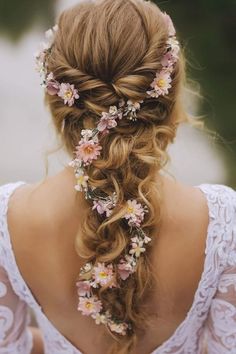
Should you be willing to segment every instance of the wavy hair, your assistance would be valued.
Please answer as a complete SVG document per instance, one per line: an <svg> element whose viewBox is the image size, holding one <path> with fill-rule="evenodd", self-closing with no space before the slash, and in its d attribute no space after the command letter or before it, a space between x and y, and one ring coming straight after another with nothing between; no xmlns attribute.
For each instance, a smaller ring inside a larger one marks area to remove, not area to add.
<svg viewBox="0 0 236 354"><path fill-rule="evenodd" d="M77 236L75 242L77 253L87 261L100 262L112 262L119 258L129 246L130 235L123 218L127 199L135 199L150 210L142 226L146 234L155 242L155 232L161 220L162 194L161 185L157 183L157 174L166 164L168 160L167 146L172 143L176 135L176 129L179 123L188 119L182 106L181 99L182 88L185 80L185 63L182 53L174 69L172 85L169 95L145 99L147 90L157 71L161 69L161 60L164 54L168 37L168 30L159 7L149 1L139 0L101 0L99 1L85 1L61 14L58 24L59 28L48 61L49 70L53 72L56 81L74 83L80 94L80 101L76 106L70 107L63 104L61 97L46 95L46 100L49 105L56 128L62 139L68 152L72 155L79 140L82 129L93 127L103 111L107 111L110 106L118 105L119 99L144 100L135 122L123 120L99 141L103 148L100 158L92 163L88 171L91 186L96 188L109 195L115 191L117 195L117 206L110 217L105 219L88 207L82 230ZM120 320L132 323L133 330L123 338L117 336L110 353L123 354L130 353L135 345L138 333L145 328L147 321L142 305L153 282L150 260L151 247L138 260L137 271L116 289L101 289L99 296L106 308Z"/></svg>

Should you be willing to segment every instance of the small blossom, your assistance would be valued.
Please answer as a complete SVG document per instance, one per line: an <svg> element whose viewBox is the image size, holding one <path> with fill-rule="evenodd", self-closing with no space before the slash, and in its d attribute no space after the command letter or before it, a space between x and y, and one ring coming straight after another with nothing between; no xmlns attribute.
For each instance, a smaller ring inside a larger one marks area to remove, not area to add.
<svg viewBox="0 0 236 354"><path fill-rule="evenodd" d="M102 309L102 305L101 301L96 297L98 296L93 296L88 298L86 297L79 297L78 311L81 311L83 315L89 316L98 314Z"/></svg>
<svg viewBox="0 0 236 354"><path fill-rule="evenodd" d="M95 287L98 286L96 285L105 286L109 284L110 287L115 286L114 279L113 266L114 265L110 264L106 266L105 265L104 263L97 263L99 264L95 267L94 268L94 283Z"/></svg>
<svg viewBox="0 0 236 354"><path fill-rule="evenodd" d="M75 186L75 190L82 192L83 190L87 190L88 186L88 183L89 177L83 173L79 174L76 174L76 180L77 182Z"/></svg>
<svg viewBox="0 0 236 354"><path fill-rule="evenodd" d="M135 200L128 200L127 204L127 211L125 215L124 214L124 218L128 220L129 227L130 226L140 226L140 225L144 218L144 214L146 211L146 209L142 207L142 205Z"/></svg>
<svg viewBox="0 0 236 354"><path fill-rule="evenodd" d="M150 86L154 89L146 92L152 97L158 98L160 96L166 95L169 93L169 89L171 88L170 82L171 84L171 77L169 72L167 71L162 70L161 72L156 74L156 77Z"/></svg>
<svg viewBox="0 0 236 354"><path fill-rule="evenodd" d="M60 97L64 100L64 104L68 104L69 107L73 106L75 99L79 99L80 95L79 97L78 91L79 90L75 89L74 85L72 85L68 83L62 83L60 86L60 91L59 89L58 96Z"/></svg>
<svg viewBox="0 0 236 354"><path fill-rule="evenodd" d="M60 83L54 79L54 76L52 72L47 76L46 81L46 89L49 95L57 95L60 90Z"/></svg>
<svg viewBox="0 0 236 354"><path fill-rule="evenodd" d="M137 111L140 110L141 106L140 104L144 102L142 101L137 101L137 102L130 100L128 100L127 103L127 108L126 106L124 116L126 116L131 120L136 120L137 118Z"/></svg>
<svg viewBox="0 0 236 354"><path fill-rule="evenodd" d="M150 237L146 236L145 236L143 241L144 241L145 244L147 244L151 242L152 240Z"/></svg>
<svg viewBox="0 0 236 354"><path fill-rule="evenodd" d="M137 242L133 242L132 245L132 249L128 252L132 255L135 255L137 258L140 257L141 253L144 253L146 249L143 246L143 241L139 241Z"/></svg>
<svg viewBox="0 0 236 354"><path fill-rule="evenodd" d="M35 56L35 61L36 65L35 67L36 71L40 73L41 76L45 75L45 67L46 53L47 55L46 51L41 49L41 50L36 53Z"/></svg>
<svg viewBox="0 0 236 354"><path fill-rule="evenodd" d="M117 116L113 116L106 112L102 112L102 116L99 123L98 124L97 129L101 132L103 132L107 130L107 129L111 129L117 126L116 117Z"/></svg>
<svg viewBox="0 0 236 354"><path fill-rule="evenodd" d="M87 263L81 268L80 273L80 275L84 275L84 274L89 272L91 271L93 267L92 263Z"/></svg>
<svg viewBox="0 0 236 354"><path fill-rule="evenodd" d="M172 61L171 65L172 65L177 62L178 58L179 58L180 46L178 40L175 38L169 38L167 42L167 44L169 48L169 50L172 56Z"/></svg>
<svg viewBox="0 0 236 354"><path fill-rule="evenodd" d="M134 269L132 265L128 262L123 259L121 259L118 265L118 273L122 280L126 280L134 271Z"/></svg>
<svg viewBox="0 0 236 354"><path fill-rule="evenodd" d="M81 134L84 139L84 140L88 141L89 139L93 137L93 130L91 129L84 129L86 130L82 130L81 133Z"/></svg>
<svg viewBox="0 0 236 354"><path fill-rule="evenodd" d="M82 161L86 164L90 164L94 159L95 161L100 154L100 151L102 148L99 144L94 142L93 140L87 141L81 140L79 144L76 148L76 157Z"/></svg>
<svg viewBox="0 0 236 354"><path fill-rule="evenodd" d="M90 295L91 285L89 281L78 281L76 284L79 297L80 296L85 297L85 296L89 297Z"/></svg>
<svg viewBox="0 0 236 354"><path fill-rule="evenodd" d="M45 42L46 49L50 49L53 44L53 43L55 39L56 32L58 31L58 25L56 25L51 29L50 29L45 32L46 44Z"/></svg>
<svg viewBox="0 0 236 354"><path fill-rule="evenodd" d="M95 200L93 201L93 205L92 210L97 210L97 212L101 215L103 215L105 213L106 213L106 217L110 217L111 213L112 215L112 210L116 205L116 194L114 193L113 195L106 198L106 200Z"/></svg>
<svg viewBox="0 0 236 354"><path fill-rule="evenodd" d="M98 314L100 313L92 315L92 318L96 321L94 322L98 325L103 324L107 324L107 320L108 322L106 315L104 314Z"/></svg>
<svg viewBox="0 0 236 354"><path fill-rule="evenodd" d="M110 321L109 320L108 325L111 331L124 336L124 334L125 336L128 328L128 325L125 323L115 323L114 321Z"/></svg>

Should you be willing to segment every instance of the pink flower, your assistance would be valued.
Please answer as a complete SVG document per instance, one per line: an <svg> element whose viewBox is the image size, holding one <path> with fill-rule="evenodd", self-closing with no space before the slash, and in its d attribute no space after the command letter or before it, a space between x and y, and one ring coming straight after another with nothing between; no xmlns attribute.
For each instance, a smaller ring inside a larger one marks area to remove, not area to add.
<svg viewBox="0 0 236 354"><path fill-rule="evenodd" d="M163 15L165 21L168 28L169 37L170 36L174 36L176 35L176 31L171 18L168 14L164 12Z"/></svg>
<svg viewBox="0 0 236 354"><path fill-rule="evenodd" d="M122 280L126 280L134 271L134 269L131 264L127 262L123 259L121 259L118 265L118 273Z"/></svg>
<svg viewBox="0 0 236 354"><path fill-rule="evenodd" d="M173 56L171 52L172 51L168 51L164 56L162 59L161 63L163 67L167 68L171 67L174 63L173 62Z"/></svg>
<svg viewBox="0 0 236 354"><path fill-rule="evenodd" d="M106 209L105 210L105 205L103 201L95 200L97 201L93 201L93 205L92 210L95 210L95 208L100 215L101 215L105 213Z"/></svg>
<svg viewBox="0 0 236 354"><path fill-rule="evenodd" d="M128 220L128 224L131 226L135 226L139 227L144 218L144 214L146 211L146 209L142 207L142 205L135 200L128 200L127 204L127 211L125 215L124 214L124 218Z"/></svg>
<svg viewBox="0 0 236 354"><path fill-rule="evenodd" d="M153 88L153 90L149 91L146 92L152 97L158 98L159 96L163 96L168 94L171 87L170 83L172 82L170 72L163 70L161 72L156 74L156 78L154 80L151 85L151 88Z"/></svg>
<svg viewBox="0 0 236 354"><path fill-rule="evenodd" d="M97 210L97 212L101 215L105 213L106 213L106 217L109 217L112 213L112 209L116 206L117 198L115 192L113 195L106 198L106 200L95 200L93 201L93 205L92 210Z"/></svg>
<svg viewBox="0 0 236 354"><path fill-rule="evenodd" d="M89 316L98 314L102 309L102 304L100 300L95 296L93 296L88 298L86 297L79 297L78 311L81 311L83 315Z"/></svg>
<svg viewBox="0 0 236 354"><path fill-rule="evenodd" d="M170 49L171 50L169 50L172 56L172 60L171 65L172 65L176 63L179 57L180 47L178 40L175 38L169 38L167 42L167 44Z"/></svg>
<svg viewBox="0 0 236 354"><path fill-rule="evenodd" d="M73 106L75 99L79 99L79 97L78 90L73 87L75 86L68 83L62 83L60 86L60 91L59 89L58 96L60 97L64 100L64 104L68 104L69 107Z"/></svg>
<svg viewBox="0 0 236 354"><path fill-rule="evenodd" d="M90 296L90 292L91 286L89 281L78 281L76 284L78 292L78 295L83 297L87 296L88 297Z"/></svg>
<svg viewBox="0 0 236 354"><path fill-rule="evenodd" d="M110 264L106 266L105 265L104 263L97 263L99 264L95 267L94 268L94 286L96 287L97 285L104 286L109 285L109 287L115 286L113 268L113 266L114 265Z"/></svg>
<svg viewBox="0 0 236 354"><path fill-rule="evenodd" d="M97 129L101 132L108 130L106 129L111 129L117 126L116 117L113 116L106 112L102 112L102 116L99 123L98 124Z"/></svg>
<svg viewBox="0 0 236 354"><path fill-rule="evenodd" d="M49 95L57 95L60 89L60 83L54 79L54 76L52 72L47 76L46 81L46 89Z"/></svg>
<svg viewBox="0 0 236 354"><path fill-rule="evenodd" d="M81 140L79 144L76 148L76 157L81 160L86 164L90 164L94 159L95 161L100 154L100 150L103 148L97 143L96 143L92 140L87 141Z"/></svg>

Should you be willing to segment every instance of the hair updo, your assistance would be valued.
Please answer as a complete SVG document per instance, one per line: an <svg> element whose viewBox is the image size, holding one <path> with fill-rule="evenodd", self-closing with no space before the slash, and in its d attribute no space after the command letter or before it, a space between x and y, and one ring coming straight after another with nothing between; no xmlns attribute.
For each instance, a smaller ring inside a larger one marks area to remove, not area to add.
<svg viewBox="0 0 236 354"><path fill-rule="evenodd" d="M90 184L108 195L116 191L118 208L114 209L112 216L104 220L90 208L87 213L82 232L76 238L76 252L87 261L94 260L98 262L111 262L120 256L129 243L130 236L122 219L122 206L127 199L134 199L147 206L149 210L142 227L146 234L154 239L154 233L161 219L161 189L156 180L157 173L165 166L168 160L167 147L174 140L178 123L187 119L181 103L181 96L185 75L183 54L181 54L172 74L172 85L168 95L157 98L146 98L146 92L158 71L162 68L161 61L165 53L168 36L168 30L160 9L152 2L141 0L103 0L91 1L87 0L61 14L54 43L48 58L48 68L59 82L68 82L75 85L80 95L80 101L71 107L64 105L60 97L46 94L46 100L49 105L55 126L60 134L68 152L72 155L79 140L82 129L93 128L101 113L107 111L111 105L117 106L120 100L144 101L137 113L137 121L133 122L123 119L108 135L104 135L99 143L103 146L101 156L89 167L89 176ZM152 285L152 275L149 258L150 249L139 260L136 272L116 291L101 290L101 297L111 311L122 320L131 321L133 330L126 336L115 341L110 353L123 354L130 353L134 347L137 333L144 329L147 320L141 306Z"/></svg>

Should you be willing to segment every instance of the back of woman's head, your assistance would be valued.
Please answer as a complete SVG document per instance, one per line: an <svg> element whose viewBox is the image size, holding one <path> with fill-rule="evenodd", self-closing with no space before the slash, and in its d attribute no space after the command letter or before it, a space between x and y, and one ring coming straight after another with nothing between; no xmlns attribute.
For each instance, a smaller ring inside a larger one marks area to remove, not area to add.
<svg viewBox="0 0 236 354"><path fill-rule="evenodd" d="M181 53L171 72L171 85L167 94L157 97L147 96L147 91L154 79L157 72L162 70L162 60L166 52L166 46L169 36L168 24L164 15L155 4L142 0L98 0L84 2L62 13L59 19L57 33L48 58L47 67L57 81L74 85L79 93L79 100L73 105L65 105L58 95L46 95L56 128L71 155L76 149L83 129L93 129L104 112L108 112L111 106L118 107L121 100L141 103L134 120L120 119L108 134L101 134L99 142L102 148L100 155L86 168L90 189L104 198L115 196L115 202L111 212L104 214L98 212L92 197L87 199L88 208L81 235L81 231L76 238L77 253L85 259L86 266L79 275L79 283L85 286L88 282L94 269L110 267L110 272L115 279L112 284L98 283L93 288L99 309L103 308L103 314L109 314L113 327L104 321L108 328L117 338L111 351L115 353L129 353L134 346L137 334L145 328L147 320L142 305L149 292L153 280L150 263L151 246L155 243L154 233L161 218L161 188L157 181L157 174L166 164L168 157L166 151L168 145L175 137L177 124L186 117L181 105L181 90L184 79L184 61ZM139 254L135 259L135 271L130 272L129 276L120 276L124 260L132 256L131 247L134 255L139 245ZM133 228L127 213L127 200L130 215L135 209L139 209L142 228ZM141 243L134 237L144 237L148 237ZM115 324L119 330L119 323L121 333L113 331ZM122 323L126 325L127 331L123 331ZM144 233L137 236L137 230Z"/></svg>

